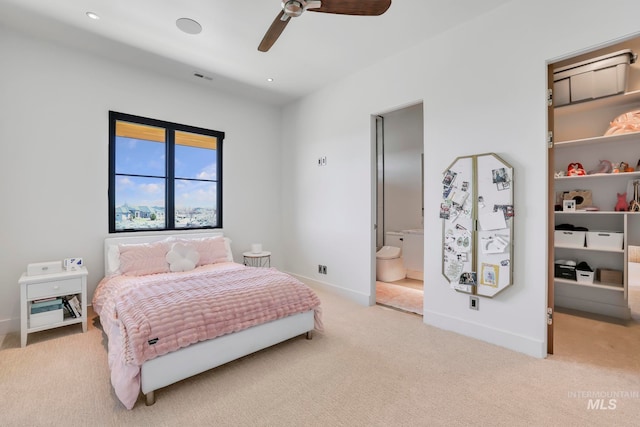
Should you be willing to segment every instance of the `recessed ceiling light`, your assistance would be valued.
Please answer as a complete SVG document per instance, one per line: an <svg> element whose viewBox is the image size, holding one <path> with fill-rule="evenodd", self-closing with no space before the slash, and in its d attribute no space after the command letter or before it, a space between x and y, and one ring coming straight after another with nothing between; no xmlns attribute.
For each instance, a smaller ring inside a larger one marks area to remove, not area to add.
<svg viewBox="0 0 640 427"><path fill-rule="evenodd" d="M199 34L202 30L202 26L196 21L189 18L179 18L176 22L177 27L182 31L188 34Z"/></svg>
<svg viewBox="0 0 640 427"><path fill-rule="evenodd" d="M269 82L273 82L275 80L272 78L267 78L268 83Z"/></svg>
<svg viewBox="0 0 640 427"><path fill-rule="evenodd" d="M87 12L86 15L90 18L95 20L99 20L100 18L96 13L92 12Z"/></svg>

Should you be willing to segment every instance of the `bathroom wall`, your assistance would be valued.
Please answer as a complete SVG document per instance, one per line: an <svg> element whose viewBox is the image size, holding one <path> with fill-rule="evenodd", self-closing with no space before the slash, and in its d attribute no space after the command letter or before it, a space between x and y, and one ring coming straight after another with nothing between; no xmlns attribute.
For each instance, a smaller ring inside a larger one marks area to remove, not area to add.
<svg viewBox="0 0 640 427"><path fill-rule="evenodd" d="M423 227L422 204L422 169L421 156L423 149L423 108L422 103L383 114L384 120L384 231L398 231Z"/></svg>

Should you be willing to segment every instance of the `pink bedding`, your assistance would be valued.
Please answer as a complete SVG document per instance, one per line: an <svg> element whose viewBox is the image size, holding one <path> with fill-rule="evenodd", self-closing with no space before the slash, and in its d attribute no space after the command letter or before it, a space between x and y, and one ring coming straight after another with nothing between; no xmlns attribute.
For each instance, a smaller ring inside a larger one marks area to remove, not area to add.
<svg viewBox="0 0 640 427"><path fill-rule="evenodd" d="M144 276L114 276L103 279L99 284L94 295L93 306L108 337L108 353L112 384L118 397L129 410L135 405L140 389L140 367L145 361L189 345L294 314L315 310L315 328L322 330L320 300L310 288L291 276L271 268L254 268L232 263L220 263L202 266L187 272L162 273Z"/></svg>

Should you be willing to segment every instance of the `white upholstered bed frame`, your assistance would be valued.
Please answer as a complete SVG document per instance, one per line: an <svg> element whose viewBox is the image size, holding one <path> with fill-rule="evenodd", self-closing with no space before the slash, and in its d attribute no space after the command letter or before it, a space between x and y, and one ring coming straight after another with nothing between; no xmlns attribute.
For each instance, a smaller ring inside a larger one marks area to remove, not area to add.
<svg viewBox="0 0 640 427"><path fill-rule="evenodd" d="M271 346L306 333L307 339L311 339L314 326L314 311L310 311L290 316L246 329L241 331L198 343L147 361L141 366L141 391L145 396L147 405L155 404L155 391L161 388ZM171 236L183 239L223 236L223 232L208 232L204 233L149 235L105 238L105 271L109 271L108 264L108 250L111 245L155 242Z"/></svg>

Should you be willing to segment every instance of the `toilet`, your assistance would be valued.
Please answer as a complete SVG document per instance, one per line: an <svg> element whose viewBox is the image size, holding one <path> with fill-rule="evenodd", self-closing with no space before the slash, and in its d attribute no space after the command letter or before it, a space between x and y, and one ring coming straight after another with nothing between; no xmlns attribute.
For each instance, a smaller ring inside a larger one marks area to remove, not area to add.
<svg viewBox="0 0 640 427"><path fill-rule="evenodd" d="M386 245L376 252L376 280L386 282L392 282L406 278L406 269L402 257L402 244L403 234L399 232L387 232L385 235L385 241Z"/></svg>

